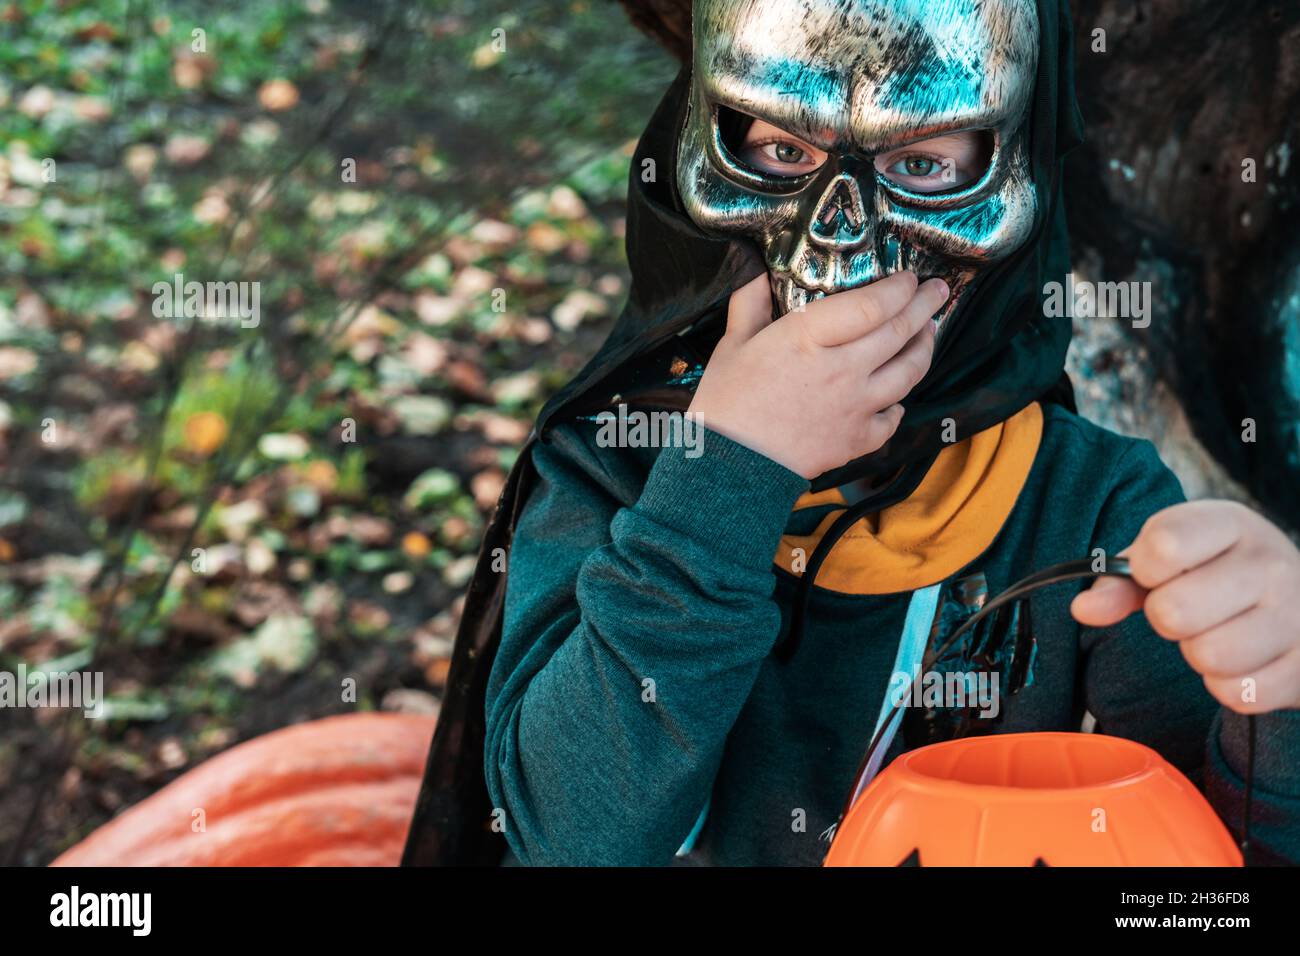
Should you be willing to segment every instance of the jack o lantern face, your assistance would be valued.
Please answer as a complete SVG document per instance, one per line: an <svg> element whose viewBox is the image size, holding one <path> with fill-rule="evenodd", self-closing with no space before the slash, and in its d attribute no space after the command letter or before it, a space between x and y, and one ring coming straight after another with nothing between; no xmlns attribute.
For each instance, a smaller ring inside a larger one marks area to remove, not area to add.
<svg viewBox="0 0 1300 956"><path fill-rule="evenodd" d="M1242 866L1241 851L1197 787L1154 751L1133 741L1097 734L1043 732L973 737L936 744L903 754L874 779L839 824L825 866Z"/></svg>
<svg viewBox="0 0 1300 956"><path fill-rule="evenodd" d="M921 867L925 865L921 859L919 849L915 849L898 865L901 867ZM1050 866L1040 856L1033 864L1034 867L1045 867Z"/></svg>

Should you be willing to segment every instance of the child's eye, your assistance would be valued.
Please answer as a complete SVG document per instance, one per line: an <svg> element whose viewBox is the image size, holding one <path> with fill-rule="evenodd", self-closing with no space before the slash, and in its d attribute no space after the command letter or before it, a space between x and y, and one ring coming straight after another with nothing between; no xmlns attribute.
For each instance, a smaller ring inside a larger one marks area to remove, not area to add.
<svg viewBox="0 0 1300 956"><path fill-rule="evenodd" d="M878 172L895 184L917 193L932 193L957 189L976 180L986 170L991 154L991 142L988 135L978 130L938 137L875 157L875 164Z"/></svg>
<svg viewBox="0 0 1300 956"><path fill-rule="evenodd" d="M769 175L780 177L797 177L818 169L827 158L825 153L796 136L768 122L736 113L731 125L735 127L748 123L735 147L735 153L742 162Z"/></svg>
<svg viewBox="0 0 1300 956"><path fill-rule="evenodd" d="M741 157L747 164L772 175L781 176L797 176L815 169L821 165L821 161L810 154L809 150L791 141L774 139L772 140L747 142L741 152Z"/></svg>
<svg viewBox="0 0 1300 956"><path fill-rule="evenodd" d="M779 142L779 143L770 144L769 149L773 158L783 163L794 164L799 163L802 159L804 155L802 150L790 143Z"/></svg>
<svg viewBox="0 0 1300 956"><path fill-rule="evenodd" d="M928 157L914 156L904 159L894 167L899 173L910 176L924 177L939 171L939 164L934 160Z"/></svg>
<svg viewBox="0 0 1300 956"><path fill-rule="evenodd" d="M933 192L956 188L973 178L964 170L959 169L951 158L944 159L918 154L912 154L896 160L881 170L887 178L915 192Z"/></svg>

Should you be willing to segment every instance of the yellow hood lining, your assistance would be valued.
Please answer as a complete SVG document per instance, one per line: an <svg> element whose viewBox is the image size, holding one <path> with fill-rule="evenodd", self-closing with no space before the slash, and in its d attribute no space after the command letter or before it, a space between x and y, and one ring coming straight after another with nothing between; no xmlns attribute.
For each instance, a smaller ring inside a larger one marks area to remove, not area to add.
<svg viewBox="0 0 1300 956"><path fill-rule="evenodd" d="M863 595L911 591L944 580L974 560L992 544L1013 509L1035 459L1041 439L1043 421L1041 407L1035 402L1005 421L942 450L920 484L908 498L856 522L834 546L816 575L815 586L838 592ZM810 535L783 535L773 561L784 570L798 577L827 529L845 509L845 499L838 488L803 494L795 504L794 510L838 504Z"/></svg>

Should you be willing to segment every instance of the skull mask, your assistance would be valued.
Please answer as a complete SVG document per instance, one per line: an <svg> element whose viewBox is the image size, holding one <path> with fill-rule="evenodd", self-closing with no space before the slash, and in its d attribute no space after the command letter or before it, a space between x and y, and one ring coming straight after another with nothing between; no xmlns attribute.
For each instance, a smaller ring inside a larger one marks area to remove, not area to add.
<svg viewBox="0 0 1300 956"><path fill-rule="evenodd" d="M1038 45L1038 15L1031 0L694 0L692 89L678 154L677 185L689 215L706 233L750 236L763 248L778 316L801 308L814 298L865 284L901 269L944 278L953 294L938 316L941 333L979 271L1014 252L1033 232L1037 211L1028 155L1027 107L1034 85ZM877 168L876 157L939 135L974 131L986 140L983 161L969 181L934 192L915 191ZM734 133L753 118L766 121L827 154L820 168L784 177L746 162L738 151Z"/></svg>

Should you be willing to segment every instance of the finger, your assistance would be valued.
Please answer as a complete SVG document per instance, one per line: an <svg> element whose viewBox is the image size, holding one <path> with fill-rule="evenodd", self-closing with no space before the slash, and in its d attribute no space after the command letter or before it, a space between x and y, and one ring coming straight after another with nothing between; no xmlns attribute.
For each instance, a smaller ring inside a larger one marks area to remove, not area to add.
<svg viewBox="0 0 1300 956"><path fill-rule="evenodd" d="M897 430L904 416L904 406L896 404L879 412L867 416L865 434L863 440L862 454L866 454L877 450L885 444Z"/></svg>
<svg viewBox="0 0 1300 956"><path fill-rule="evenodd" d="M1300 651L1293 650L1255 673L1228 677L1209 676L1202 678L1208 691L1227 708L1243 714L1263 713L1281 709L1294 708L1299 703L1297 689L1300 685Z"/></svg>
<svg viewBox="0 0 1300 956"><path fill-rule="evenodd" d="M872 407L878 408L891 405L902 400L916 387L929 369L933 353L935 338L933 325L927 321L922 328L902 350L869 375L869 400Z"/></svg>
<svg viewBox="0 0 1300 956"><path fill-rule="evenodd" d="M904 270L860 287L833 294L810 303L800 317L813 341L824 347L832 347L854 341L888 321L904 309L917 290L917 278L914 272Z"/></svg>
<svg viewBox="0 0 1300 956"><path fill-rule="evenodd" d="M1238 541L1241 529L1241 519L1238 509L1225 507L1222 501L1204 501L1179 504L1160 511L1147 520L1137 538L1130 547L1130 565L1135 580L1144 587L1153 589L1181 573L1198 566L1226 551Z"/></svg>
<svg viewBox="0 0 1300 956"><path fill-rule="evenodd" d="M914 295L897 315L872 330L862 339L861 346L865 367L876 368L901 351L916 334L927 326L933 327L931 320L949 298L949 288L942 279L932 278L920 286ZM858 352L859 348L855 343L853 350Z"/></svg>
<svg viewBox="0 0 1300 956"><path fill-rule="evenodd" d="M1131 580L1109 576L1098 579L1092 586L1075 597L1070 608L1072 616L1082 625L1092 627L1103 627L1115 624L1141 608L1147 592Z"/></svg>
<svg viewBox="0 0 1300 956"><path fill-rule="evenodd" d="M1254 608L1206 632L1181 642L1179 646L1184 658L1201 675L1217 677L1246 676L1264 669L1274 661L1283 656L1292 648L1287 629L1280 625L1273 614L1261 608Z"/></svg>
<svg viewBox="0 0 1300 956"><path fill-rule="evenodd" d="M1146 615L1153 628L1164 637L1175 640L1184 640L1206 632L1254 607L1263 594L1263 581L1258 562L1248 548L1239 545L1173 578L1149 592L1143 605Z"/></svg>
<svg viewBox="0 0 1300 956"><path fill-rule="evenodd" d="M726 335L736 341L747 341L772 322L772 308L769 276L764 272L731 294L728 307Z"/></svg>

